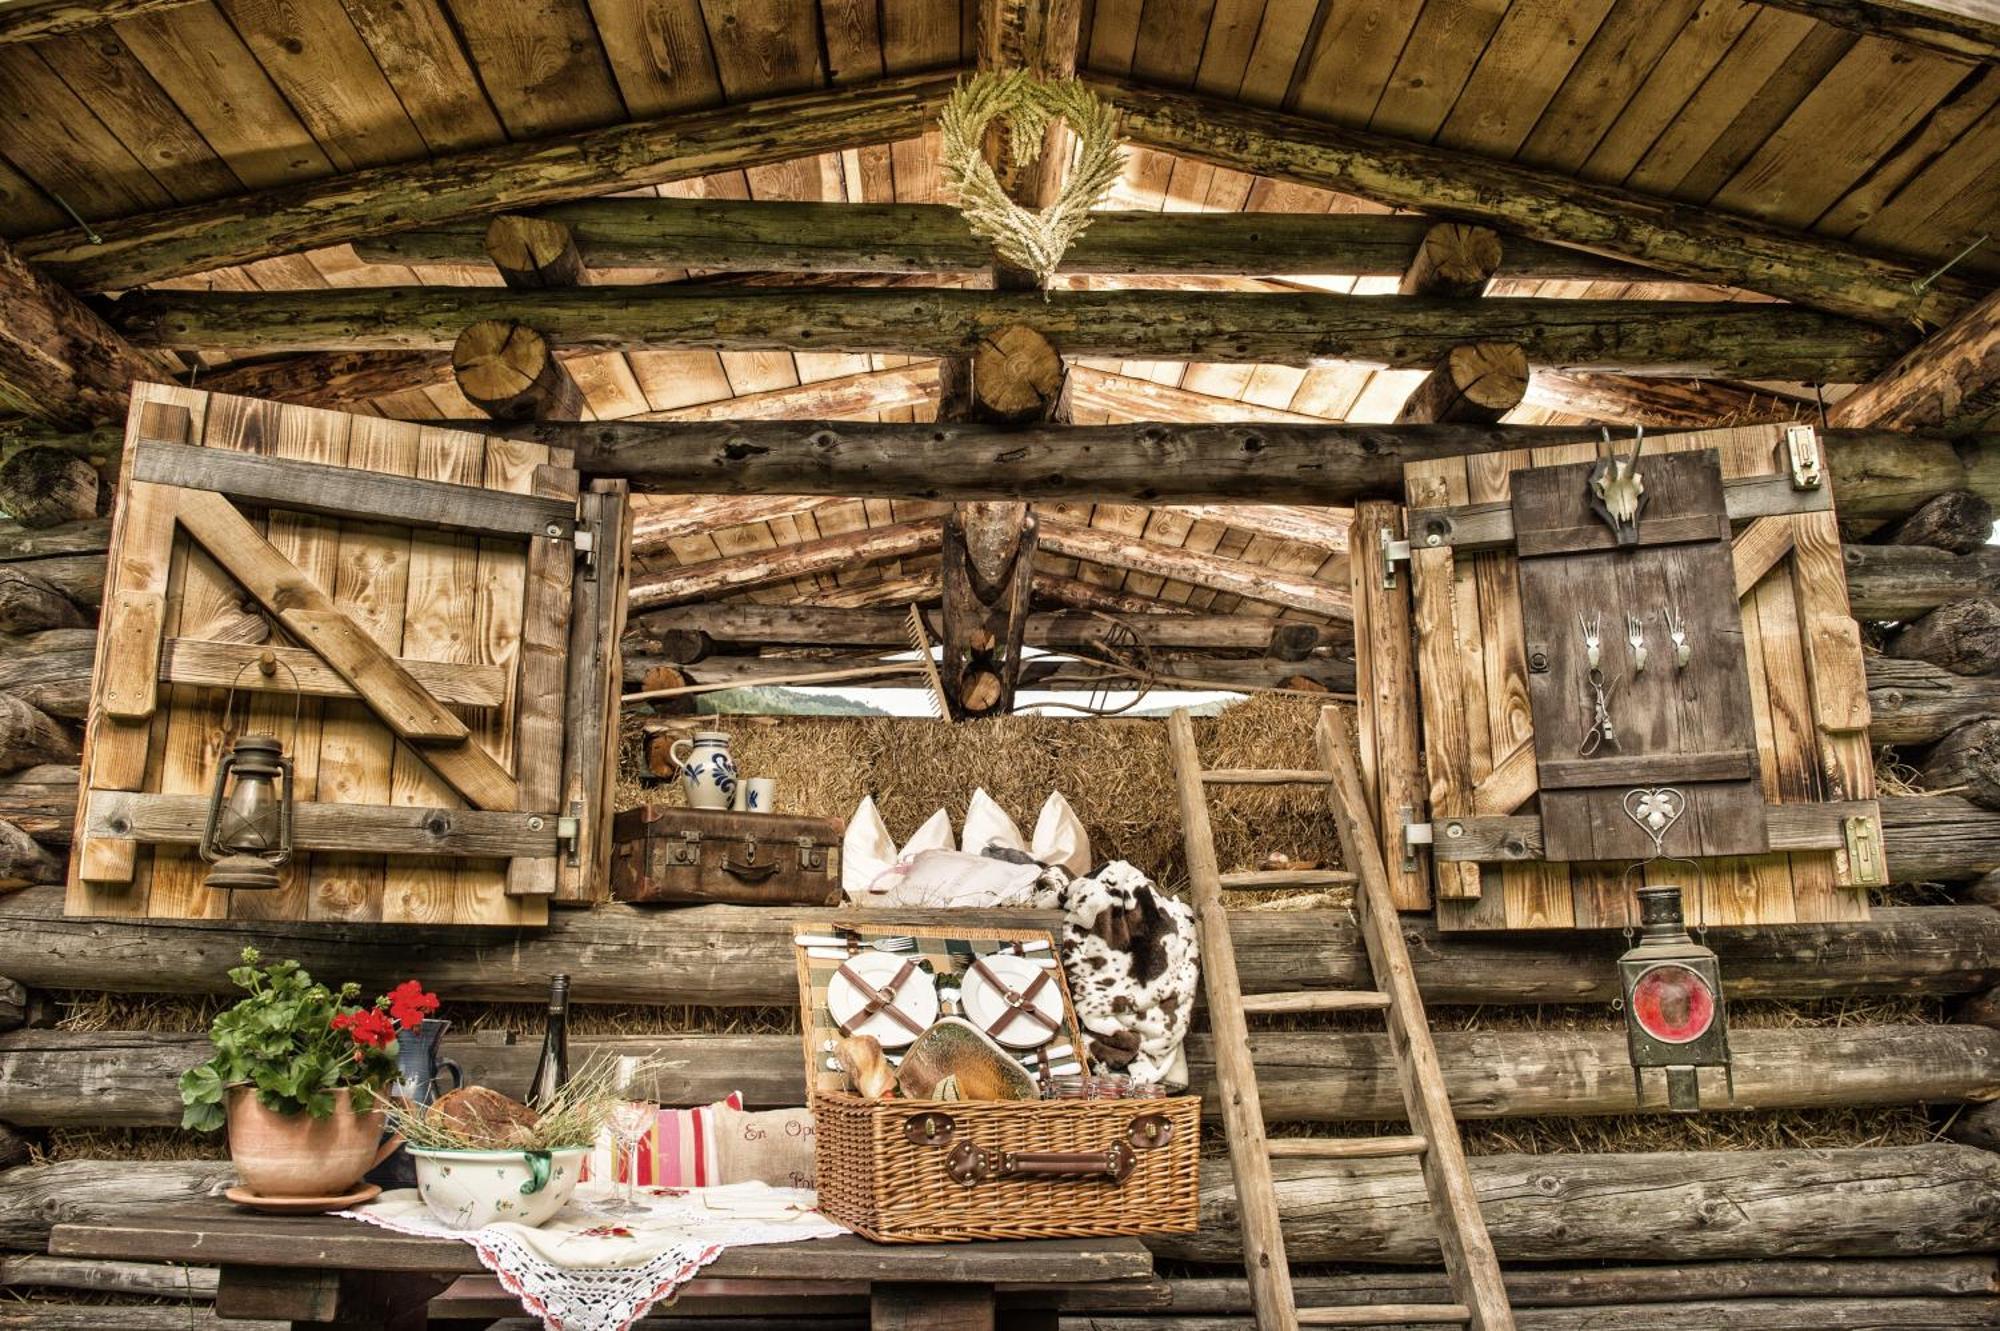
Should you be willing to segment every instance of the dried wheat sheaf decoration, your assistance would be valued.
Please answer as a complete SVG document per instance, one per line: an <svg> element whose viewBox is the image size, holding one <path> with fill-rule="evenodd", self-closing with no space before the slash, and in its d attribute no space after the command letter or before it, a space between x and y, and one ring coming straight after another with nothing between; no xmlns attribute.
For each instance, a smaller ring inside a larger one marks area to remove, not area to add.
<svg viewBox="0 0 2000 1331"><path fill-rule="evenodd" d="M956 86L940 114L943 168L972 231L990 242L1003 262L1033 273L1044 288L1049 285L1064 253L1090 223L1092 210L1107 194L1123 168L1117 114L1077 80L1042 80L1025 71L977 74ZM1060 119L1077 135L1072 166L1054 203L1041 210L1026 209L1009 198L982 151L986 128L998 117L1006 124L1010 157L1016 167L1032 164L1043 143L1048 125Z"/></svg>

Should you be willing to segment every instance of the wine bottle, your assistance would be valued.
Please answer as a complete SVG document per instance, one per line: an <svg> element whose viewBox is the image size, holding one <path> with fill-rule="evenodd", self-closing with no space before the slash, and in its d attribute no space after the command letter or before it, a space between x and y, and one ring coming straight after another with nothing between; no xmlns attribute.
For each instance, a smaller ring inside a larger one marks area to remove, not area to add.
<svg viewBox="0 0 2000 1331"><path fill-rule="evenodd" d="M551 979L545 1039L525 1099L529 1105L539 1111L547 1109L568 1078L567 1015L570 981L568 974L556 974Z"/></svg>

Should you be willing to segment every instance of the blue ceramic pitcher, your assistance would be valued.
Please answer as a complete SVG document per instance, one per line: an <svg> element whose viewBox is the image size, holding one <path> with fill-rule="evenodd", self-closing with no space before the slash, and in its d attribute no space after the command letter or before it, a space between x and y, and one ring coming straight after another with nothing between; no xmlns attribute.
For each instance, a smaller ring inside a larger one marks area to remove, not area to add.
<svg viewBox="0 0 2000 1331"><path fill-rule="evenodd" d="M398 1077L392 1093L419 1105L429 1105L437 1096L437 1081L441 1075L448 1073L454 1090L463 1085L463 1072L455 1062L438 1057L440 1043L451 1024L446 1019L426 1018L417 1030L402 1032L398 1037Z"/></svg>

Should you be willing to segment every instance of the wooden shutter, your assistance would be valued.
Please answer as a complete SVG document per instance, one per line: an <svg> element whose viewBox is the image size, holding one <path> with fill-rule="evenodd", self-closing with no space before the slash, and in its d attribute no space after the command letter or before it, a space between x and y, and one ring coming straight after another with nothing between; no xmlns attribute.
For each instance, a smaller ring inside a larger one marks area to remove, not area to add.
<svg viewBox="0 0 2000 1331"><path fill-rule="evenodd" d="M144 384L134 391L111 547L68 901L70 914L527 924L543 922L550 899L589 900L605 881L591 869L603 790L607 715L615 732L615 638L572 673L576 645L616 618L624 517L622 490L594 491L582 506L566 450L414 424ZM196 850L218 757L244 728L276 734L295 766L295 857L278 892L211 892ZM589 752L565 741L590 716ZM268 678L255 665L267 650L281 666Z"/></svg>
<svg viewBox="0 0 2000 1331"><path fill-rule="evenodd" d="M1714 448L1719 454L1732 523L1731 564L1754 738L1756 787L1765 802L1768 853L1709 858L1688 906L1691 923L1743 924L1866 919L1866 886L1882 878L1866 690L1857 631L1848 610L1837 523L1825 480L1816 491L1792 488L1785 426L1759 426L1655 437L1646 441L1646 456ZM1549 862L1543 854L1537 743L1517 554L1511 539L1513 480L1523 470L1595 461L1602 446L1575 444L1424 462L1406 468L1422 738L1438 884L1438 918L1444 928L1622 927L1637 921L1621 862ZM1427 522L1445 512L1455 516L1454 540L1426 545ZM1605 637L1623 646L1623 607L1606 607ZM1475 528L1503 514L1506 541L1480 541ZM1654 876L1688 886L1687 868L1663 865ZM1653 651L1665 647L1654 624Z"/></svg>

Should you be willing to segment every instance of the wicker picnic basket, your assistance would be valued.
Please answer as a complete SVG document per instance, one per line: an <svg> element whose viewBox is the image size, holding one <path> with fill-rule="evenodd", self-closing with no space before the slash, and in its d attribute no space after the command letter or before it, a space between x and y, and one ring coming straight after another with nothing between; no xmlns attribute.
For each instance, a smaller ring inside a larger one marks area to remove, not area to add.
<svg viewBox="0 0 2000 1331"><path fill-rule="evenodd" d="M845 1091L821 1091L812 1098L816 1127L816 1183L821 1211L876 1242L923 1242L1092 1237L1193 1232L1198 1218L1199 1097L1081 1101L953 1101L869 1100Z"/></svg>

